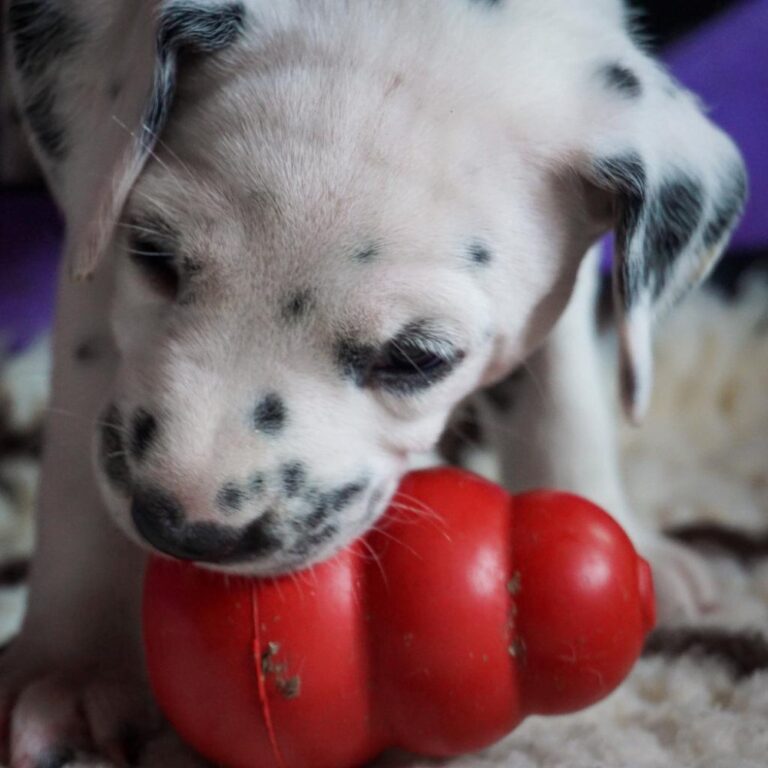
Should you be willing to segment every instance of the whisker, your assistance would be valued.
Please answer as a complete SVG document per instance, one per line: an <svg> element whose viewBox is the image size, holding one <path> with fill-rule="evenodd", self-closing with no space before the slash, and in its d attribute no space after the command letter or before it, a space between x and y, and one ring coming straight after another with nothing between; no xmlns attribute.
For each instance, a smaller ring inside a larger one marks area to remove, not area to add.
<svg viewBox="0 0 768 768"><path fill-rule="evenodd" d="M403 547L414 555L420 560L424 560L422 556L398 537L394 536L386 531L380 525L374 525L372 529L386 538Z"/></svg>
<svg viewBox="0 0 768 768"><path fill-rule="evenodd" d="M377 566L378 569L381 574L385 587L388 591L389 587L388 578L379 555L375 551L370 543L364 537L359 541L366 549Z"/></svg>

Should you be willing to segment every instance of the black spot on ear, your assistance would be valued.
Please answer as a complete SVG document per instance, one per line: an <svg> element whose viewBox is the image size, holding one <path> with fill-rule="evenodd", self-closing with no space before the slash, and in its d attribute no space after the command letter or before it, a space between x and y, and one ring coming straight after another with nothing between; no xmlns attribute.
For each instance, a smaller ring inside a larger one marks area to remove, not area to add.
<svg viewBox="0 0 768 768"><path fill-rule="evenodd" d="M374 346L360 343L350 339L345 339L338 342L337 347L337 361L344 377L353 381L356 385L361 387L365 385L372 364L378 352Z"/></svg>
<svg viewBox="0 0 768 768"><path fill-rule="evenodd" d="M11 0L7 13L8 29L13 45L14 62L23 78L37 77L55 63L56 59L67 53L81 41L82 33L78 24L61 10L63 4L49 0Z"/></svg>
<svg viewBox="0 0 768 768"><path fill-rule="evenodd" d="M87 364L97 360L103 355L103 349L100 341L96 336L91 336L78 343L74 349L73 355L74 359L80 363Z"/></svg>
<svg viewBox="0 0 768 768"><path fill-rule="evenodd" d="M177 58L180 53L193 54L210 54L228 47L240 37L244 29L245 9L241 2L223 3L211 8L189 0L177 0L165 6L162 13L158 30L157 41L158 66L156 70L152 96L149 107L143 121L141 141L145 149L150 149L167 118L175 91Z"/></svg>
<svg viewBox="0 0 768 768"><path fill-rule="evenodd" d="M475 264L484 266L490 263L492 259L492 254L489 248L481 242L475 241L468 247L468 254L471 261Z"/></svg>
<svg viewBox="0 0 768 768"><path fill-rule="evenodd" d="M216 495L216 505L225 512L236 512L240 510L246 498L246 492L234 482L226 482L219 490Z"/></svg>
<svg viewBox="0 0 768 768"><path fill-rule="evenodd" d="M307 290L294 292L283 301L282 311L282 315L284 319L291 321L297 320L305 316L311 307L312 301L312 296L311 292Z"/></svg>
<svg viewBox="0 0 768 768"><path fill-rule="evenodd" d="M157 423L156 419L153 415L142 409L138 409L133 417L131 433L131 441L130 448L132 457L137 461L141 461L151 447L157 434Z"/></svg>
<svg viewBox="0 0 768 768"><path fill-rule="evenodd" d="M210 53L224 49L233 43L243 33L245 14L244 5L240 2L223 3L211 6L192 0L177 0L168 5L163 11L160 24L158 44L161 50L180 49L188 49L203 53Z"/></svg>
<svg viewBox="0 0 768 768"><path fill-rule="evenodd" d="M622 154L598 159L593 162L593 179L597 185L616 194L617 219L615 223L616 239L619 250L624 251L634 235L640 222L647 195L647 176L644 164L639 154L635 152L629 152ZM628 306L632 299L639 294L640 273L631 267L629 260L624 260L618 284L618 290L624 304Z"/></svg>
<svg viewBox="0 0 768 768"><path fill-rule="evenodd" d="M599 70L599 73L605 83L609 88L626 97L632 98L636 98L641 95L643 90L641 81L635 72L624 65L614 62L602 66Z"/></svg>
<svg viewBox="0 0 768 768"><path fill-rule="evenodd" d="M107 95L110 101L116 101L119 97L124 87L124 82L121 80L116 80L111 82L108 86L107 91Z"/></svg>
<svg viewBox="0 0 768 768"><path fill-rule="evenodd" d="M52 84L48 84L31 91L31 95L26 98L23 103L23 109L31 131L42 151L54 160L61 161L66 155L67 151L63 124L56 114L55 105L54 89Z"/></svg>
<svg viewBox="0 0 768 768"><path fill-rule="evenodd" d="M287 497L290 498L296 497L306 483L306 469L302 463L297 461L284 465L281 469L281 473L283 489Z"/></svg>
<svg viewBox="0 0 768 768"><path fill-rule="evenodd" d="M700 182L691 176L680 172L675 176L663 181L648 212L645 235L645 268L643 278L644 283L653 287L655 297L659 296L666 284L675 262L688 244L701 221L704 199L703 187Z"/></svg>
<svg viewBox="0 0 768 768"><path fill-rule="evenodd" d="M378 255L378 248L374 245L370 245L354 253L354 260L361 263L368 263L374 261Z"/></svg>
<svg viewBox="0 0 768 768"><path fill-rule="evenodd" d="M473 4L478 5L484 5L490 7L496 7L502 5L503 0L470 0Z"/></svg>
<svg viewBox="0 0 768 768"><path fill-rule="evenodd" d="M744 166L739 163L734 165L726 183L723 184L715 199L713 212L706 224L703 234L703 243L706 248L711 248L719 244L728 231L733 227L744 206L747 195L747 178Z"/></svg>
<svg viewBox="0 0 768 768"><path fill-rule="evenodd" d="M284 426L286 421L286 409L283 401L281 397L275 393L270 393L263 398L257 405L253 414L253 426L256 430L269 435L274 435L280 432Z"/></svg>
<svg viewBox="0 0 768 768"><path fill-rule="evenodd" d="M124 429L122 416L116 404L111 404L103 414L99 426L100 437L99 452L100 464L107 478L114 489L125 495L129 495L131 488L131 480L130 471L126 459L126 448L124 438Z"/></svg>

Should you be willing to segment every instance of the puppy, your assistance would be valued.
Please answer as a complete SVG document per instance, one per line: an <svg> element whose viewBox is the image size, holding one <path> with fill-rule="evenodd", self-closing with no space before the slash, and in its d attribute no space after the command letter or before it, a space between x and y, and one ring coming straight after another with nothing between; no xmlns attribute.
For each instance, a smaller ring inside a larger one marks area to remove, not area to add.
<svg viewBox="0 0 768 768"><path fill-rule="evenodd" d="M631 419L640 420L651 396L653 322L708 272L723 248L745 198L745 169L733 144L703 116L699 107L635 42L625 11L617 0L357 0L168 0L164 2L9 0L5 24L13 84L29 136L68 227L56 326L53 401L46 429L38 544L26 621L0 668L3 744L13 768L62 765L80 750L128 758L125 733L146 730L151 717L142 669L139 611L140 581L146 548L236 573L279 574L320 561L375 524L414 456L434 446L456 404L525 365L522 375L481 400L509 487L546 484L586 493L611 509L655 560L665 611L696 611L712 598L708 575L694 559L634 524L620 488L609 403L598 379L594 323L595 240L615 229L614 291L619 331L621 398Z"/></svg>

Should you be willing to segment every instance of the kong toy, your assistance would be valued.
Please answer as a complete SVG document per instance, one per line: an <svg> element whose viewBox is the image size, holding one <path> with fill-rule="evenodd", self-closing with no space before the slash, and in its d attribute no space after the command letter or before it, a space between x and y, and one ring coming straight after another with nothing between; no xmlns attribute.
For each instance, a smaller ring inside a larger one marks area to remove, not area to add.
<svg viewBox="0 0 768 768"><path fill-rule="evenodd" d="M477 750L505 736L529 714L560 714L586 707L610 693L630 671L655 620L651 571L617 523L594 504L571 494L541 491L512 496L496 485L457 469L441 468L411 473L399 487L413 511L391 508L374 530L329 560L297 574L269 580L226 576L185 563L153 558L145 583L144 628L150 678L160 706L182 736L208 759L229 768L354 768L391 746L438 758Z"/></svg>

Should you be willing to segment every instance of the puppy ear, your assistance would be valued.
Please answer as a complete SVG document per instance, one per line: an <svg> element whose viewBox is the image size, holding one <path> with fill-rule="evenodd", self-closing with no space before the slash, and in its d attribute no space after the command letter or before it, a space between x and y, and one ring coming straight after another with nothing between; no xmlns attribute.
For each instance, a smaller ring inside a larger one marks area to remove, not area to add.
<svg viewBox="0 0 768 768"><path fill-rule="evenodd" d="M75 277L83 278L90 275L111 243L116 225L131 189L153 149L166 123L173 100L181 56L207 54L222 50L238 38L244 26L245 11L241 2L226 2L211 0L169 0L154 4L154 12L141 18L141 10L121 22L126 31L122 46L128 50L121 63L130 73L110 109L92 108L89 116L84 117L86 138L80 148L79 167L82 171L71 192L71 201L65 201L68 223L67 259ZM120 29L119 19L114 25Z"/></svg>
<svg viewBox="0 0 768 768"><path fill-rule="evenodd" d="M601 193L615 237L613 288L620 338L620 388L624 410L635 423L641 420L649 403L653 377L652 332L654 321L707 275L723 250L743 208L747 189L746 171L740 155L732 142L706 118L695 99L670 81L654 64L643 82L629 71L616 71L625 90L606 112L598 111L609 127L601 125L594 131L587 159L587 178Z"/></svg>

